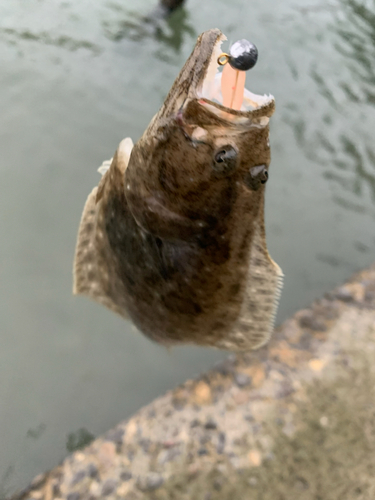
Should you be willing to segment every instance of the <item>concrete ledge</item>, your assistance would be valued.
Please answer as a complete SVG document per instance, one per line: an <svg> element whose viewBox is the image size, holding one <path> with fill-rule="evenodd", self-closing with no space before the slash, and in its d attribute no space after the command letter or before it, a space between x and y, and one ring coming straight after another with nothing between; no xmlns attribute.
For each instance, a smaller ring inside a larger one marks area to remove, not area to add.
<svg viewBox="0 0 375 500"><path fill-rule="evenodd" d="M375 264L303 311L299 311L278 329L269 345L250 354L229 357L226 361L198 379L189 381L156 400L83 450L70 455L60 466L45 474L38 476L26 490L15 496L11 500L42 499L93 500L98 498L135 500L142 499L217 500L221 499L298 500L362 500L375 498Z"/></svg>

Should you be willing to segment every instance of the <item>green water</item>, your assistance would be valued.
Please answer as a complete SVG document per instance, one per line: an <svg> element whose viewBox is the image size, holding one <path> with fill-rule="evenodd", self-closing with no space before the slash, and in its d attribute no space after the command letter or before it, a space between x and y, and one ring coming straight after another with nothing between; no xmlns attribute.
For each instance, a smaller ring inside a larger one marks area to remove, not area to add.
<svg viewBox="0 0 375 500"><path fill-rule="evenodd" d="M201 31L217 26L233 41L245 37L256 43L261 57L248 79L252 92L274 94L278 110L272 119L271 142L273 157L267 189L266 220L269 251L286 275L278 318L279 322L375 259L375 2L363 0L321 1L293 0L213 1L187 0L185 9L176 13L157 30L139 22L138 16L152 10L153 0L130 2L115 0L79 1L3 0L0 4L0 376L0 497L25 485L36 474L59 463L83 436L100 434L166 390L212 366L223 353L190 347L175 348L170 354L133 331L129 324L85 298L71 297L71 269L77 228L85 198L100 177L96 170L102 161L111 157L122 137L138 138L161 103Z"/></svg>

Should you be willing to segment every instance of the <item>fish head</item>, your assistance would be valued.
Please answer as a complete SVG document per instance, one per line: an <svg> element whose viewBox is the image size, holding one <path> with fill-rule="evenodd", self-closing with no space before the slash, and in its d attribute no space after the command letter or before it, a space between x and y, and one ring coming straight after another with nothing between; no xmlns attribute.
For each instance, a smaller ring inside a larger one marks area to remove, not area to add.
<svg viewBox="0 0 375 500"><path fill-rule="evenodd" d="M218 62L221 52L221 44L226 38L217 28L203 33L198 39L195 47L174 83L162 106L141 138L133 148L125 175L125 194L132 214L143 229L163 237L186 238L213 227L230 214L243 197L252 199L251 207L256 210L262 198L270 160L269 135L268 123L275 106L273 96L256 95L245 89L243 103L239 111L223 106L221 92L221 74Z"/></svg>

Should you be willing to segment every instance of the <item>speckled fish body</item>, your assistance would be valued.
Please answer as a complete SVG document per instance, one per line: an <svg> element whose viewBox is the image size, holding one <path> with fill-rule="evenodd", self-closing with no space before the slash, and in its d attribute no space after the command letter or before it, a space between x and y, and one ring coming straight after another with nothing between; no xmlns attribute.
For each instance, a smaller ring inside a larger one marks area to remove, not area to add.
<svg viewBox="0 0 375 500"><path fill-rule="evenodd" d="M282 277L281 269L272 261L267 251L264 226L264 172L270 164L269 119L275 109L273 96L258 96L245 91L244 104L239 112L220 105L220 76L217 72L217 59L221 52L220 45L225 38L218 29L203 33L172 87L163 105L135 146L128 138L122 141L109 167L102 168L103 177L86 202L79 230L74 267L74 293L87 295L125 317L130 318L139 330L154 340L164 344L191 343L233 350L255 349L267 341L272 331Z"/></svg>

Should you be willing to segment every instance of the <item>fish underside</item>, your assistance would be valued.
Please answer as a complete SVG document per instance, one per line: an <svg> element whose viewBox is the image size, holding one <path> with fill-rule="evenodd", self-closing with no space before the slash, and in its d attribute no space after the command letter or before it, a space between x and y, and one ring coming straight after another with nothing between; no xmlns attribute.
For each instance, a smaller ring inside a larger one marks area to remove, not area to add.
<svg viewBox="0 0 375 500"><path fill-rule="evenodd" d="M80 224L74 264L74 293L86 295L132 321L138 329L155 341L165 344L190 343L238 351L257 348L268 340L272 332L282 280L282 272L267 252L264 224L264 180L270 163L269 120L274 111L274 97L256 95L246 90L241 111L236 111L221 105L220 76L217 61L224 36L217 28L203 33L172 87L163 105L135 146L129 138L122 140L111 162L101 166L102 179L88 197Z"/></svg>

